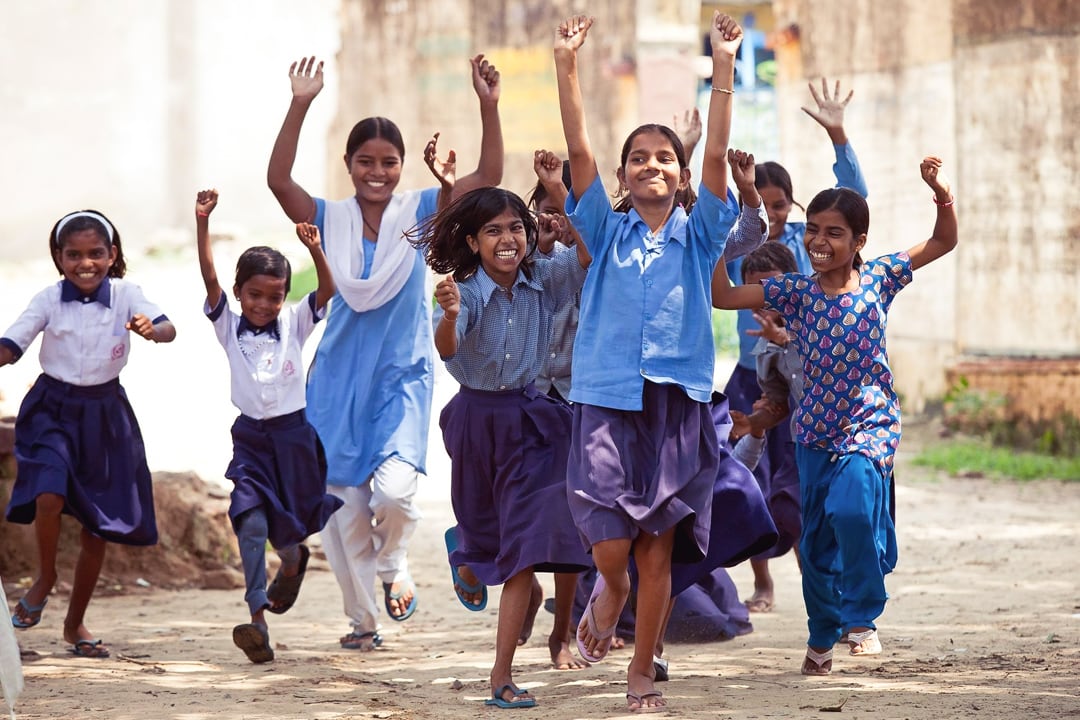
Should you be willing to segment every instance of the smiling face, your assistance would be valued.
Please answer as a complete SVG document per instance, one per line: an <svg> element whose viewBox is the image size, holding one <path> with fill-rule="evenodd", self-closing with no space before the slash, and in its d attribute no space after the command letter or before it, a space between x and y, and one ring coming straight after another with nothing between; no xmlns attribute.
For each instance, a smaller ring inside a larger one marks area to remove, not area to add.
<svg viewBox="0 0 1080 720"><path fill-rule="evenodd" d="M62 239L55 258L65 278L70 282L84 295L89 295L95 291L108 274L117 256L116 247L108 244L106 237L99 232L90 229L67 232Z"/></svg>
<svg viewBox="0 0 1080 720"><path fill-rule="evenodd" d="M481 264L488 276L500 286L508 288L516 281L519 266L526 256L527 248L527 231L523 219L510 208L506 208L499 214L482 225L475 236L468 234L467 239L470 248L480 256Z"/></svg>
<svg viewBox="0 0 1080 720"><path fill-rule="evenodd" d="M356 190L356 195L361 201L376 204L387 204L401 177L403 159L397 148L386 139L375 137L365 141L349 156L345 156L345 162Z"/></svg>
<svg viewBox="0 0 1080 720"><path fill-rule="evenodd" d="M854 256L866 243L866 233L855 236L850 226L842 213L835 209L826 209L808 216L805 229L804 244L809 255L814 270L819 273L842 269L846 271L852 269Z"/></svg>
<svg viewBox="0 0 1080 720"><path fill-rule="evenodd" d="M688 184L690 176L689 169L681 167L678 155L672 143L663 133L652 129L638 133L632 140L624 164L618 169L617 174L620 183L626 186L632 201L635 205L673 198L675 192Z"/></svg>
<svg viewBox="0 0 1080 720"><path fill-rule="evenodd" d="M261 327L271 323L277 318L284 304L287 293L287 282L286 278L263 274L256 274L249 277L239 286L234 286L234 292L239 300L242 314L251 324Z"/></svg>
<svg viewBox="0 0 1080 720"><path fill-rule="evenodd" d="M793 205L782 189L774 185L767 185L757 189L760 195L768 216L769 226L769 240L775 240L782 236L784 228Z"/></svg>

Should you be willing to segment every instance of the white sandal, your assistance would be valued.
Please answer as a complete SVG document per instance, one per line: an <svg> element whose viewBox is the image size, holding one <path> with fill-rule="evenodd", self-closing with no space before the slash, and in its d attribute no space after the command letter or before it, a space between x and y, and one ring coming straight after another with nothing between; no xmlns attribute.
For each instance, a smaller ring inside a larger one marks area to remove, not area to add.
<svg viewBox="0 0 1080 720"><path fill-rule="evenodd" d="M847 632L847 641L850 646L850 654L854 656L865 655L876 655L882 653L882 647L875 629L871 629L860 632Z"/></svg>
<svg viewBox="0 0 1080 720"><path fill-rule="evenodd" d="M801 672L804 675L825 676L831 674L831 665L833 657L833 649L831 648L822 653L815 650L808 646ZM814 666L813 670L808 668L806 660L811 662ZM828 663L828 667L824 666Z"/></svg>

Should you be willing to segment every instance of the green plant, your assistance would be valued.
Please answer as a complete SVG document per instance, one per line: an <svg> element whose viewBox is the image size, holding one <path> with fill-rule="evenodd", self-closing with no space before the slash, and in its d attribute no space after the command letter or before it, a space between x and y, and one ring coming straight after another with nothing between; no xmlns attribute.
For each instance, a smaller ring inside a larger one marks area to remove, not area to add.
<svg viewBox="0 0 1080 720"><path fill-rule="evenodd" d="M293 301L299 300L316 289L318 284L317 277L317 273L314 265L308 265L302 269L293 273L291 280L291 288L288 296L288 300Z"/></svg>
<svg viewBox="0 0 1080 720"><path fill-rule="evenodd" d="M712 330L716 354L730 356L739 354L739 339L737 329L737 314L733 311L725 311L713 309L712 314Z"/></svg>
<svg viewBox="0 0 1080 720"><path fill-rule="evenodd" d="M996 446L986 439L963 438L940 442L927 447L912 462L917 465L945 471L952 475L1005 477L1020 480L1055 479L1080 482L1080 457L1066 458Z"/></svg>

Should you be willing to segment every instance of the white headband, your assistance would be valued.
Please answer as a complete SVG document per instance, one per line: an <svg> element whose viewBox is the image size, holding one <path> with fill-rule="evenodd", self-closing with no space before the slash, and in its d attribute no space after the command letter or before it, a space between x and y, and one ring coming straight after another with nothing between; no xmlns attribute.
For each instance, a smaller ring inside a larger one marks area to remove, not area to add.
<svg viewBox="0 0 1080 720"><path fill-rule="evenodd" d="M58 241L65 225L73 219L80 217L86 217L91 218L101 223L104 227L107 233L110 244L114 243L114 231L110 223L104 217L97 213L88 211L79 211L68 215L61 219L57 225L56 236Z"/></svg>

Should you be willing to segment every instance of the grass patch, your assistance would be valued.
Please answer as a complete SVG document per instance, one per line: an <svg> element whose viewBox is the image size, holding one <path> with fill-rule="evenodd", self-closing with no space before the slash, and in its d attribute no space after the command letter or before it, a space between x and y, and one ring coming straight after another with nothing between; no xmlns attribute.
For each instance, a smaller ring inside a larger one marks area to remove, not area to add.
<svg viewBox="0 0 1080 720"><path fill-rule="evenodd" d="M739 353L739 340L737 328L737 313L732 311L712 309L712 332L714 339L715 353L718 355L733 356L737 357Z"/></svg>
<svg viewBox="0 0 1080 720"><path fill-rule="evenodd" d="M291 283L291 288L288 297L288 301L296 301L301 299L318 287L317 273L314 265L309 265L292 274Z"/></svg>
<svg viewBox="0 0 1080 720"><path fill-rule="evenodd" d="M1080 457L1061 457L994 446L988 442L974 439L961 439L938 442L919 453L913 461L917 465L945 471L952 475L982 475L1023 480L1053 479L1069 481L1080 481Z"/></svg>

